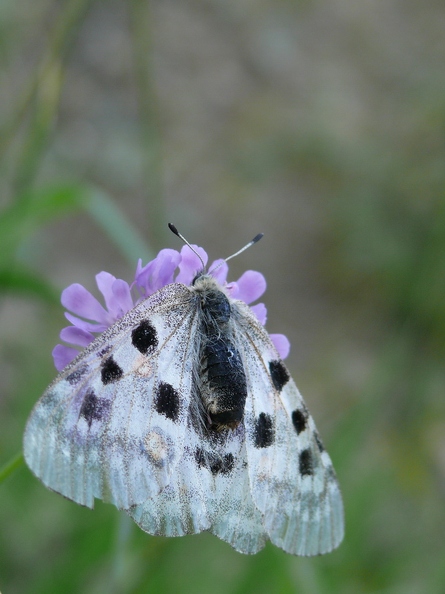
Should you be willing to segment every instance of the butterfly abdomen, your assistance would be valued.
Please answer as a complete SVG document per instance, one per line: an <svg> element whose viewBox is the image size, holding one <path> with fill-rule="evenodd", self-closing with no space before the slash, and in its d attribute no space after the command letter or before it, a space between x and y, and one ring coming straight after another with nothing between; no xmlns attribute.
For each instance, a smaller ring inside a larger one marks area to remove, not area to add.
<svg viewBox="0 0 445 594"><path fill-rule="evenodd" d="M239 353L231 342L223 336L216 337L208 336L208 341L203 350L203 379L206 384L205 398L208 402L204 402L208 411L213 426L218 429L228 427L235 428L242 419L247 395L246 379Z"/></svg>
<svg viewBox="0 0 445 594"><path fill-rule="evenodd" d="M200 379L201 381L200 392L203 403L209 417L211 428L218 430L236 427L243 417L247 394L246 377L241 357L232 340L230 332L231 308L229 300L223 291L219 290L215 280L207 277L197 280L197 288L200 293L202 318L201 330L202 334Z"/></svg>

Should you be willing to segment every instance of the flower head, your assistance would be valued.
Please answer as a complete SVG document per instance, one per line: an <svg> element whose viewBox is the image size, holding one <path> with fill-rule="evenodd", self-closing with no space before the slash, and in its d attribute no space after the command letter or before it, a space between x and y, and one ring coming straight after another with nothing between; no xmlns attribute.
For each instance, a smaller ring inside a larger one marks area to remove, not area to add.
<svg viewBox="0 0 445 594"><path fill-rule="evenodd" d="M199 258L188 246L184 246L180 252L172 249L162 249L155 259L143 266L140 259L137 265L134 280L131 285L107 272L101 272L96 275L96 283L103 297L105 307L88 291L81 285L76 283L69 286L62 292L61 303L68 311L65 315L71 325L62 329L60 337L63 341L74 346L56 345L53 351L53 358L56 369L60 371L76 357L79 351L77 347L84 348L94 340L95 336L105 330L141 301L172 282L190 285L198 272L203 268ZM228 265L224 260L215 260L208 269L212 275L228 292L231 297L250 304L257 300L266 290L266 282L262 273L248 270L235 282L227 283ZM283 359L288 355L290 346L288 339L282 334L270 334L271 339ZM262 302L250 307L261 323L266 324L267 310ZM203 248L193 246L206 266L208 257Z"/></svg>

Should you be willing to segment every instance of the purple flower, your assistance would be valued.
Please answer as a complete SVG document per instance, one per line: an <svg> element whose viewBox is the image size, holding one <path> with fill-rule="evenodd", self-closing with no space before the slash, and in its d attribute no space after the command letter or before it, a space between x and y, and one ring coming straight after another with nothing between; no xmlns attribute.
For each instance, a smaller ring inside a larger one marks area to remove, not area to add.
<svg viewBox="0 0 445 594"><path fill-rule="evenodd" d="M187 245L178 252L172 249L162 249L156 258L144 266L139 259L132 285L106 272L101 272L96 275L96 283L105 303L105 307L88 291L81 285L76 283L69 286L62 292L61 303L69 312L64 313L71 325L62 329L60 337L63 341L73 346L83 348L93 341L96 335L104 331L138 303L166 285L174 282L190 285L197 273L202 270L202 263ZM216 260L208 268L210 274L224 286L232 298L241 300L248 304L257 300L266 291L266 282L262 273L248 270L235 282L227 283L228 265L224 260ZM53 349L53 358L56 369L60 371L74 359L80 351L76 348L59 344ZM290 344L287 338L280 334L271 334L270 337L281 357L286 358L289 352ZM266 324L267 310L262 302L250 307L261 323ZM206 265L208 260L206 252L198 246L193 246Z"/></svg>

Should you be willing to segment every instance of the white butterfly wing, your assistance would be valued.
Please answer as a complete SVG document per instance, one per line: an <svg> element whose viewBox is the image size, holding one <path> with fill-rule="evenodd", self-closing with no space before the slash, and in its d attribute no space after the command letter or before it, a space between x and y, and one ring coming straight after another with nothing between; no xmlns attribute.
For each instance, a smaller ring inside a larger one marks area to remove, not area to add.
<svg viewBox="0 0 445 594"><path fill-rule="evenodd" d="M244 426L242 422L235 430L227 432L227 443L223 460L226 460L225 466L230 467L230 471L218 473L215 477L215 489L212 501L212 523L211 532L228 543L239 552L247 554L254 554L263 548L268 538L263 523L262 515L253 501L251 492L247 458Z"/></svg>
<svg viewBox="0 0 445 594"><path fill-rule="evenodd" d="M200 446L200 441L194 430L189 426L187 430L186 445L183 451L182 456L168 485L159 493L142 503L127 510L129 514L142 529L152 535L173 536L180 536L198 533L210 527L210 516L208 504L208 496L212 488L212 483L210 475L202 470L196 460L196 453Z"/></svg>
<svg viewBox="0 0 445 594"><path fill-rule="evenodd" d="M272 542L289 553L299 555L315 555L331 551L339 545L344 534L343 503L332 463L320 440L314 423L296 386L282 362L267 333L247 306L241 302L236 302L234 330L245 368L248 391L244 419L248 468L253 501L264 517L264 527Z"/></svg>
<svg viewBox="0 0 445 594"><path fill-rule="evenodd" d="M329 456L324 450L313 422L298 391L265 331L246 304L232 301L234 339L243 361L248 393L243 421L236 429L206 433L197 421L201 404L195 383L199 369L200 319L196 293L184 285L170 284L139 304L99 337L60 374L37 403L28 421L24 439L24 455L29 467L50 488L79 503L92 507L96 496L127 511L142 529L152 534L176 536L209 530L242 553L257 553L268 539L291 554L312 555L327 552L338 546L343 536L343 510L341 496Z"/></svg>
<svg viewBox="0 0 445 594"><path fill-rule="evenodd" d="M186 446L183 455L169 484L161 492L140 505L131 508L128 512L143 530L153 535L178 536L197 533L208 530L242 553L255 553L264 547L267 536L263 527L262 516L251 499L246 459L244 427L241 423L235 431L227 430L211 437L205 437L190 424L187 431Z"/></svg>
<svg viewBox="0 0 445 594"><path fill-rule="evenodd" d="M46 486L81 504L92 507L96 497L126 509L156 494L166 485L183 454L192 382L192 363L195 357L196 309L190 290L182 284L170 284L140 303L95 340L56 379L37 403L29 418L24 437L24 454L27 464Z"/></svg>

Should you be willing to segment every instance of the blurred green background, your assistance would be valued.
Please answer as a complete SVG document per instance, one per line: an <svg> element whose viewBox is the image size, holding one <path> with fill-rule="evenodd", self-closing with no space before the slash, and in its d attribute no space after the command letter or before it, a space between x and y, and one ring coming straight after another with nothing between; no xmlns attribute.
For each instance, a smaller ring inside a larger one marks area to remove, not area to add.
<svg viewBox="0 0 445 594"><path fill-rule="evenodd" d="M444 594L445 582L445 8L442 0L359 2L352 0L166 0L162 1L2 0L0 7L0 328L0 467L20 452L24 424L32 406L55 375L50 354L64 321L59 295L64 287L76 281L95 291L94 275L102 269L131 282L138 256L146 259L162 247L180 248L179 240L166 230L172 220L189 240L206 248L212 258L228 256L261 230L265 240L230 264L232 281L248 268L261 270L267 279L268 330L287 334L293 346L287 362L317 422L337 469L346 508L346 539L335 553L312 559L292 558L271 545L254 557L242 556L210 534L171 539L149 537L114 507L98 502L94 511L84 509L47 490L22 464L0 484L0 590L3 594L195 592Z"/></svg>

